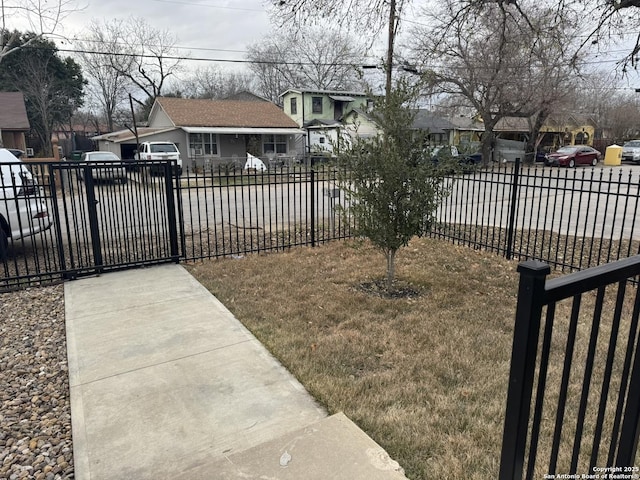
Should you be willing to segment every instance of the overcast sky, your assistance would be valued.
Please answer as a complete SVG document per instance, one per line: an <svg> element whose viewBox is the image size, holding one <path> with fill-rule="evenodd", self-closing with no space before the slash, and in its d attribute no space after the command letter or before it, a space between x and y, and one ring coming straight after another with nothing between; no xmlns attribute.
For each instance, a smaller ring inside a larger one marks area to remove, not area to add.
<svg viewBox="0 0 640 480"><path fill-rule="evenodd" d="M159 30L169 30L177 37L180 55L191 53L191 58L234 59L244 59L247 46L256 42L273 31L263 0L79 0L84 2L85 8L68 16L63 23L65 35L70 37L77 33L80 38L82 30L93 19L108 21L115 19L125 19L132 16L144 18L149 25ZM198 62L197 65L205 66L210 62ZM234 66L229 64L216 63L221 66Z"/></svg>

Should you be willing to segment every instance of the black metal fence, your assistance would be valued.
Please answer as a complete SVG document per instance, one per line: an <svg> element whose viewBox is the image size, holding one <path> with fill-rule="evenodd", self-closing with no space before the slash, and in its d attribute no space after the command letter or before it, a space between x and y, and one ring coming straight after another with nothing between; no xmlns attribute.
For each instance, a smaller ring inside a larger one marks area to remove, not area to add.
<svg viewBox="0 0 640 480"><path fill-rule="evenodd" d="M640 471L634 464L640 426L640 338L637 333L640 310L640 289L628 287L628 280L640 274L640 255L554 279L546 280L550 267L538 261L523 262L519 267L520 279L499 479L506 480L553 478L638 478Z"/></svg>
<svg viewBox="0 0 640 480"><path fill-rule="evenodd" d="M126 171L123 164L103 163L80 164L69 162L49 163L31 162L27 165L38 186L24 195L17 186L21 181L10 175L3 176L0 199L0 214L10 223L15 234L9 238L0 262L0 289L8 289L138 265L145 265L179 260L181 252L179 231L181 214L175 190L175 182L170 163L149 162L142 164L134 171ZM0 168L17 169L15 164L1 164ZM36 230L30 228L37 219L40 228ZM37 217L42 210L48 212L48 217ZM28 236L19 236L22 232L36 233Z"/></svg>
<svg viewBox="0 0 640 480"><path fill-rule="evenodd" d="M327 241L351 236L351 226L344 223L337 208L344 203L344 195L339 188L335 169L300 165L282 165L264 170L246 170L232 165L184 170L182 177L175 176L172 164L160 162L90 163L61 162L57 163L31 162L27 165L38 185L27 197L20 197L20 208L15 195L0 196L0 216L22 209L22 214L14 215L13 221L34 222L34 213L41 210L48 211L48 218L38 220L51 225L33 235L11 238L0 261L0 290L140 265L281 250L299 245L316 245ZM8 179L2 191L14 191Z"/></svg>
<svg viewBox="0 0 640 480"><path fill-rule="evenodd" d="M37 235L10 241L8 258L0 264L0 288L129 266L181 259L190 260L286 249L298 245L314 245L331 240L349 238L354 228L338 212L346 201L336 168L327 164L272 164L263 169L247 170L238 165L202 166L193 169L185 168L182 177L164 176L162 163L127 162L126 184L110 179L89 182L82 180L87 168L101 173L116 165L83 165L73 162L45 163L33 162L28 165L42 188L39 194L49 212L53 227ZM509 258L541 260L561 269L577 270L631 256L640 250L638 213L640 174L630 167L565 169L538 166L523 168L519 163L500 165L446 178L450 193L437 212L438 221L432 232L432 237L491 251Z"/></svg>
<svg viewBox="0 0 640 480"><path fill-rule="evenodd" d="M439 221L431 236L480 249L493 251L510 259L535 259L547 262L562 270L579 270L627 257L639 253L640 224L638 220L640 172L629 166L611 168L607 167L566 169L539 165L523 168L517 163L502 165L449 179L451 193L437 213Z"/></svg>
<svg viewBox="0 0 640 480"><path fill-rule="evenodd" d="M313 168L302 165L280 165L266 170L248 170L226 166L187 170L180 180L185 232L184 258L190 260L286 249L294 246L307 245L313 246L330 240L343 239L351 236L351 225L344 222L338 208L345 203L344 193L339 187L337 172L334 168L319 166Z"/></svg>

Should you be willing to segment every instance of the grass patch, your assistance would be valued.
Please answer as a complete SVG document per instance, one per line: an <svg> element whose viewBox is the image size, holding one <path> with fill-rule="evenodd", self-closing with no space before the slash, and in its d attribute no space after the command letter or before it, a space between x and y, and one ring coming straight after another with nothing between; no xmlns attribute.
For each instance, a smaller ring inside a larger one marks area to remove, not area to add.
<svg viewBox="0 0 640 480"><path fill-rule="evenodd" d="M342 411L401 463L410 479L497 479L501 446L518 283L517 264L494 255L433 239L417 239L398 253L398 280L394 294L384 295L379 286L385 274L385 258L366 242L352 240L327 244L316 248L301 247L284 253L248 256L241 259L209 260L187 266L191 273L236 315L330 413ZM559 459L560 474L565 472L571 450L570 424L576 416L590 330L594 295L586 295L581 310L569 399L565 416L568 427L562 434L569 444ZM548 392L550 412L544 414L540 450L547 457L554 419L553 403L562 368L571 301L557 304ZM609 341L610 321L604 318L597 348L602 351ZM606 298L603 318L615 310L611 298ZM605 362L597 359L595 375L601 380ZM542 457L536 467L537 474L549 473ZM622 323L620 339L625 341L627 324ZM593 430L593 414L585 423L587 430ZM594 387L592 397L598 397Z"/></svg>

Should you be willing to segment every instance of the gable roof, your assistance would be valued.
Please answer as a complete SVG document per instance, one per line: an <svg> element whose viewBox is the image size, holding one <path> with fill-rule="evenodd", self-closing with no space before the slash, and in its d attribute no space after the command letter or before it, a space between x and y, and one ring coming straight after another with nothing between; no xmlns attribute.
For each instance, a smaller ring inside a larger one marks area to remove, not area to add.
<svg viewBox="0 0 640 480"><path fill-rule="evenodd" d="M17 92L0 92L0 130L29 130L30 126L26 111L23 93Z"/></svg>
<svg viewBox="0 0 640 480"><path fill-rule="evenodd" d="M271 102L224 100L188 99L164 97L157 97L150 115L150 119L157 108L161 108L171 120L176 127L226 127L249 128L298 128L297 123L288 116L277 106Z"/></svg>
<svg viewBox="0 0 640 480"><path fill-rule="evenodd" d="M330 90L315 89L299 88L291 88L280 94L280 97L283 97L289 93L295 93L300 94L305 93L318 94L330 96L344 96L349 97L353 96L360 97L367 97L367 93L363 92L350 91Z"/></svg>

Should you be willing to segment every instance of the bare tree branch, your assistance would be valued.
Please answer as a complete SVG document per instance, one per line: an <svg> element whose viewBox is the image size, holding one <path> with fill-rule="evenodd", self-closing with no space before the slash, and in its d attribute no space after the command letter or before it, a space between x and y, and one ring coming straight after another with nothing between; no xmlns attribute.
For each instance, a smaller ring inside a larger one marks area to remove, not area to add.
<svg viewBox="0 0 640 480"><path fill-rule="evenodd" d="M70 14L81 9L77 0L57 0L48 2L39 0L2 0L0 4L0 32L14 31L7 37L7 41L0 44L0 64L4 57L19 49L27 47L39 39L57 32L63 20ZM16 29L10 26L9 21L15 24L21 21L26 22L29 26L28 30L34 34L26 43L16 45L16 41L19 34ZM3 34L0 38L6 38Z"/></svg>

